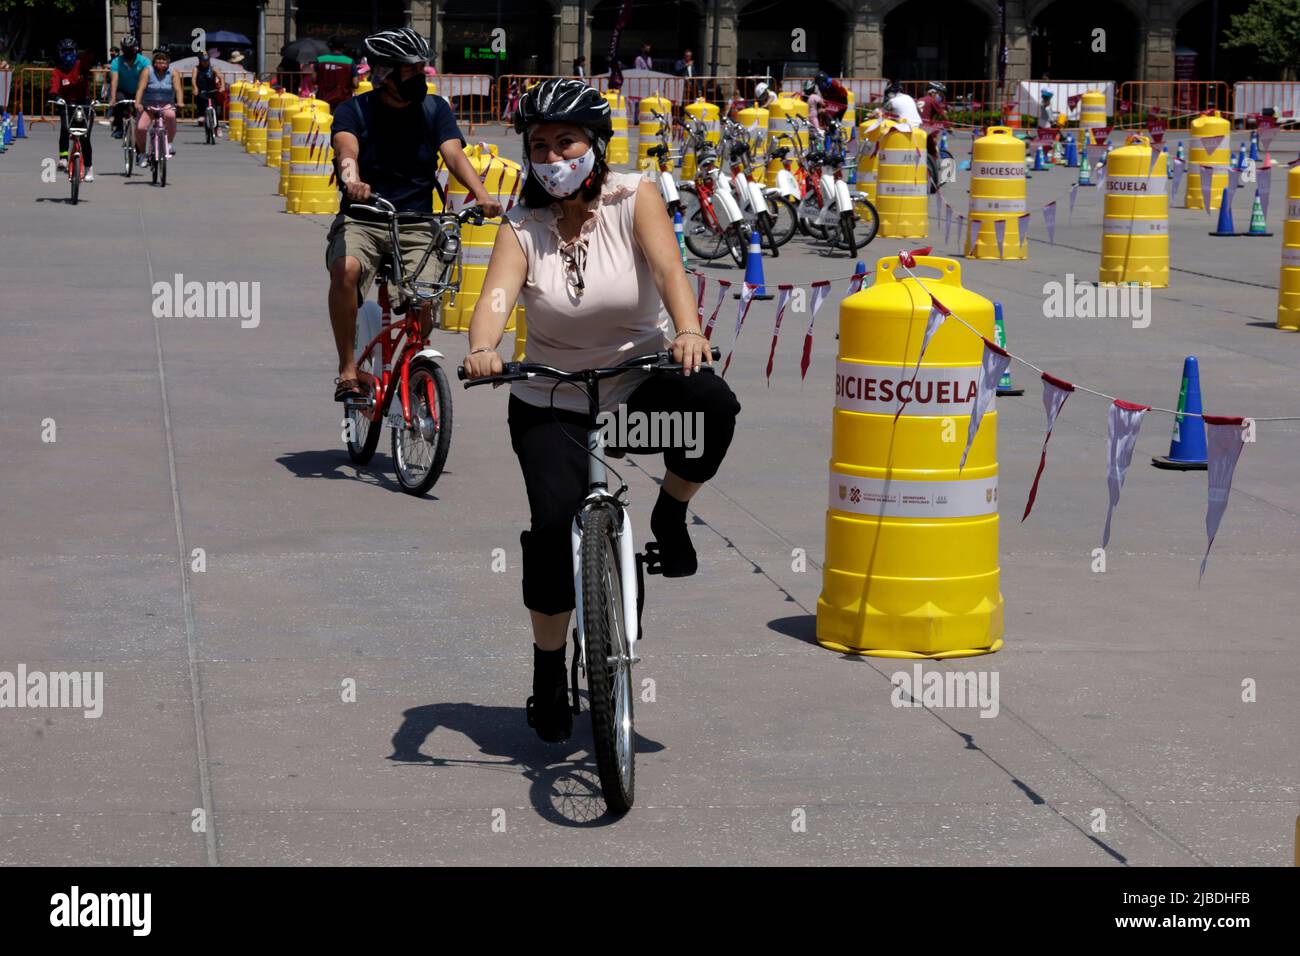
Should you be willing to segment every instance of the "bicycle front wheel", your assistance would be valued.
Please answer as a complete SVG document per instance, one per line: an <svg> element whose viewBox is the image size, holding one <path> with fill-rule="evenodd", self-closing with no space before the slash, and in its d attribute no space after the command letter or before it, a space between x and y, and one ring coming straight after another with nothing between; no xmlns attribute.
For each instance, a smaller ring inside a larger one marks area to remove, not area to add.
<svg viewBox="0 0 1300 956"><path fill-rule="evenodd" d="M711 225L698 197L693 189L687 189L685 183L679 193L683 208L683 233L684 241L691 254L700 259L712 261L727 255L727 246L722 233Z"/></svg>
<svg viewBox="0 0 1300 956"><path fill-rule="evenodd" d="M431 360L418 358L411 362L408 379L411 423L408 427L404 422L392 426L392 454L399 483L404 491L417 496L425 494L436 482L442 473L448 455L452 432L452 399L449 385L441 367ZM394 393L390 409L401 417L400 395Z"/></svg>
<svg viewBox="0 0 1300 956"><path fill-rule="evenodd" d="M772 195L767 197L767 201L771 210L772 220L770 224L770 236L777 246L782 246L791 239L796 230L798 216L793 203L784 197Z"/></svg>
<svg viewBox="0 0 1300 956"><path fill-rule="evenodd" d="M71 204L76 205L79 199L79 188L81 180L80 155L74 152L69 161L69 175L71 190Z"/></svg>
<svg viewBox="0 0 1300 956"><path fill-rule="evenodd" d="M593 726L593 748L604 798L611 813L623 813L630 809L634 800L635 768L634 731L631 657L624 626L624 601L614 509L599 506L584 513L581 561L584 654Z"/></svg>
<svg viewBox="0 0 1300 956"><path fill-rule="evenodd" d="M875 206L860 193L854 200L852 218L852 234L854 249L850 254L856 254L856 251L868 245L877 235L879 228L879 215ZM846 228L834 237L836 248L847 248L849 245Z"/></svg>
<svg viewBox="0 0 1300 956"><path fill-rule="evenodd" d="M167 159L165 155L159 159L159 183L160 187L165 187L167 183Z"/></svg>

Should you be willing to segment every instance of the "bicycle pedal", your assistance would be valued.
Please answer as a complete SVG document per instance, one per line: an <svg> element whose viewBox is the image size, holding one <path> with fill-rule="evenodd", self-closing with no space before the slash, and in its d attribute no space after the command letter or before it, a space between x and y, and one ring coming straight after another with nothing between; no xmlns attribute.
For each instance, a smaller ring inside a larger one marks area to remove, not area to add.
<svg viewBox="0 0 1300 956"><path fill-rule="evenodd" d="M635 556L646 574L663 574L663 567L657 542L646 542L644 552Z"/></svg>

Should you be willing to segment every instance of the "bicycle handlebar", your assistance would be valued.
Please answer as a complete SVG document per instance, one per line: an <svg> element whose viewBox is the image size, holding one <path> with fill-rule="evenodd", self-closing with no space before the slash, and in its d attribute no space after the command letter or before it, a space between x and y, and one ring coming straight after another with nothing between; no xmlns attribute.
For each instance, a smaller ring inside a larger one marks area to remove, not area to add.
<svg viewBox="0 0 1300 956"><path fill-rule="evenodd" d="M539 376L573 382L584 382L613 377L634 370L681 371L682 365L673 360L671 351L664 350L626 360L618 366L574 371L565 371L537 363L519 362L505 363L501 374L466 381L464 365L456 367L458 380L465 381L465 388L486 384L503 383L524 380L534 376ZM720 349L714 345L710 350L712 361L718 361L721 356Z"/></svg>
<svg viewBox="0 0 1300 956"><path fill-rule="evenodd" d="M434 213L430 214L398 211L390 201L376 193L372 193L371 200L374 205L355 203L349 203L349 213L355 210L371 213L386 221L401 219L411 219L428 221L454 218L459 225L471 221L476 225L482 225L484 217L483 208L477 205L465 207L460 213L451 214L445 213Z"/></svg>

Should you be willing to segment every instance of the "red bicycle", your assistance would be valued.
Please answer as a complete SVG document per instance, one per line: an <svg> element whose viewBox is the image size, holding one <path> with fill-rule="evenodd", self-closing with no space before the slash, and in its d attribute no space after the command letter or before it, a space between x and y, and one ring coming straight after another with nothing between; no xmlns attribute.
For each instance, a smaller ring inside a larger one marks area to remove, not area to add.
<svg viewBox="0 0 1300 956"><path fill-rule="evenodd" d="M69 135L69 143L67 166L71 192L71 204L77 204L79 200L79 187L85 176L85 166L83 152L83 140L90 135L90 128L94 120L94 109L101 105L97 100L89 104L70 104L61 98L48 100L48 102L59 106L63 114L63 120Z"/></svg>
<svg viewBox="0 0 1300 956"><path fill-rule="evenodd" d="M708 261L717 260L729 254L737 266L743 267L749 242L749 230L743 213L722 173L716 151L706 142L703 124L695 123L693 129L697 165L694 182L681 182L679 192L683 215L685 244L694 256Z"/></svg>
<svg viewBox="0 0 1300 956"><path fill-rule="evenodd" d="M366 212L386 222L391 234L390 260L377 272L378 302L366 302L358 312L357 361L362 396L345 400L344 437L351 460L361 466L371 461L385 425L392 429L392 455L398 482L404 491L417 496L429 491L443 471L449 450L452 431L452 398L446 376L435 360L445 357L430 345L431 323L422 327L421 316L426 304L436 307L445 295L457 293L461 279L461 227L466 221L481 226L484 212L476 205L455 213L398 213L390 202L375 194L368 205L352 203L349 210ZM399 221L430 224L430 241L411 276L404 273ZM437 281L424 281L417 278L434 255L439 265ZM398 290L396 306L391 301L389 284Z"/></svg>

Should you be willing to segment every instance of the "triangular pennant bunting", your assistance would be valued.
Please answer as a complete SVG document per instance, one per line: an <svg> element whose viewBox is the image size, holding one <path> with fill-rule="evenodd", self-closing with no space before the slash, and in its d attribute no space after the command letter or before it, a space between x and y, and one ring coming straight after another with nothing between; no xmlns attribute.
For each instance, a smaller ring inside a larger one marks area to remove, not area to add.
<svg viewBox="0 0 1300 956"><path fill-rule="evenodd" d="M1201 183L1203 204L1207 215L1211 212L1211 196L1213 168L1212 166L1200 164L1201 176Z"/></svg>
<svg viewBox="0 0 1300 956"><path fill-rule="evenodd" d="M811 283L812 299L810 306L810 317L804 340L800 366L801 370L801 381L805 379L810 362L812 348L815 317L823 303L828 297L831 285L827 279Z"/></svg>
<svg viewBox="0 0 1300 956"><path fill-rule="evenodd" d="M1131 463L1138 433L1145 413L1150 407L1115 399L1110 408L1108 422L1108 481L1109 501L1102 541L1102 548L1107 547L1110 537L1113 512L1120 499L1120 494L1126 473Z"/></svg>
<svg viewBox="0 0 1300 956"><path fill-rule="evenodd" d="M1200 566L1200 578L1204 575L1209 554L1223 515L1226 510L1235 468L1244 445L1244 419L1239 417L1225 417L1204 415L1207 443L1208 502L1206 520L1206 526L1208 541L1206 551Z"/></svg>
<svg viewBox="0 0 1300 956"><path fill-rule="evenodd" d="M1041 452L1040 461L1030 489L1022 521L1029 516L1035 501L1041 477L1045 467L1047 445L1050 440L1056 419L1068 398L1074 391L1074 385L1043 372L1041 376L1043 387L1043 403L1047 417L1047 428Z"/></svg>
<svg viewBox="0 0 1300 956"><path fill-rule="evenodd" d="M766 368L766 378L769 386L774 363L774 358L781 327L784 312L791 297L793 285L781 283L778 287L778 298L771 345Z"/></svg>
<svg viewBox="0 0 1300 956"><path fill-rule="evenodd" d="M1045 227L1048 235L1049 243L1054 245L1054 235L1056 220L1056 210L1057 201L1053 200L1042 207L1042 213Z"/></svg>
<svg viewBox="0 0 1300 956"><path fill-rule="evenodd" d="M1006 220L999 218L994 221L994 230L999 259L1003 257L1003 252L1006 224Z"/></svg>
<svg viewBox="0 0 1300 956"><path fill-rule="evenodd" d="M1257 181L1256 179L1257 190L1261 203L1262 212L1265 218L1267 218L1271 188L1271 182L1272 166L1259 166L1257 169Z"/></svg>
<svg viewBox="0 0 1300 956"><path fill-rule="evenodd" d="M709 318L704 328L704 333L706 340L711 340L711 335L721 307L730 289L731 284L730 280L726 280L718 279L719 288L717 298Z"/></svg>
<svg viewBox="0 0 1300 956"><path fill-rule="evenodd" d="M993 403L998 384L1006 372L1010 362L1010 354L989 340L983 339L984 349L977 394L971 411L966 444L959 466L959 472L964 468L971 446L980 426L984 414Z"/></svg>
<svg viewBox="0 0 1300 956"><path fill-rule="evenodd" d="M758 287L750 282L744 282L738 304L737 320L734 328L732 341L725 359L722 374L725 378L732 357L734 353L748 311Z"/></svg>

